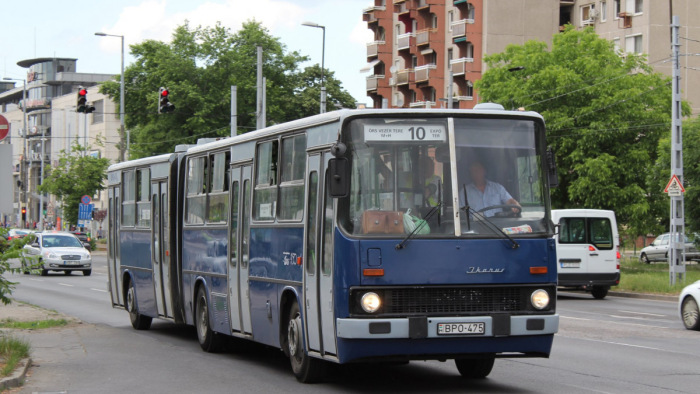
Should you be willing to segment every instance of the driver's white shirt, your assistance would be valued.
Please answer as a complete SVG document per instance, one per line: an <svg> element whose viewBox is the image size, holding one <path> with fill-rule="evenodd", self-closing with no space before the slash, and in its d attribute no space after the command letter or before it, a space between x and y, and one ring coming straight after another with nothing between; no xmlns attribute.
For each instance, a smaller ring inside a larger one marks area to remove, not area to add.
<svg viewBox="0 0 700 394"><path fill-rule="evenodd" d="M505 188L505 187L498 183L487 180L483 193L478 189L473 182L466 186L468 202L471 209L478 211L486 207L506 204L512 197ZM488 217L492 216L497 213L503 210L499 208L483 212L484 215ZM460 207L465 205L463 193L460 193Z"/></svg>

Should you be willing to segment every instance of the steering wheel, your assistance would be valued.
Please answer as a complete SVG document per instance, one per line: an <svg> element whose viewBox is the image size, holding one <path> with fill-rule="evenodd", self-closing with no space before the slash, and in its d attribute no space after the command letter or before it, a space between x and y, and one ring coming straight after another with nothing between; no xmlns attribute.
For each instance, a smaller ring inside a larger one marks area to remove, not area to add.
<svg viewBox="0 0 700 394"><path fill-rule="evenodd" d="M502 204L498 205L494 205L482 208L476 212L481 213L494 209L502 209L505 211L495 213L494 216L504 218L516 218L521 217L522 207L514 204ZM514 212L513 209L517 209L517 212Z"/></svg>

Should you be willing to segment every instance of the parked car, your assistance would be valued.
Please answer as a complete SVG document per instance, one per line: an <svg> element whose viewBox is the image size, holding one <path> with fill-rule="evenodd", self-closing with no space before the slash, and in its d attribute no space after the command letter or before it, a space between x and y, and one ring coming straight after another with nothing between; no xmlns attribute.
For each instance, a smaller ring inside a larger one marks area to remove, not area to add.
<svg viewBox="0 0 700 394"><path fill-rule="evenodd" d="M71 231L70 233L74 235L79 239L86 249L90 251L91 249L90 238L87 233L82 232L78 231Z"/></svg>
<svg viewBox="0 0 700 394"><path fill-rule="evenodd" d="M640 251L640 261L648 264L654 261L668 261L668 254L670 239L670 233L665 233L660 235L648 246L647 246ZM687 261L696 260L700 260L700 253L688 236L685 236L685 258Z"/></svg>
<svg viewBox="0 0 700 394"><path fill-rule="evenodd" d="M685 327L690 330L700 330L700 310L698 306L700 302L700 281L697 281L685 287L682 291L679 297L679 313Z"/></svg>
<svg viewBox="0 0 700 394"><path fill-rule="evenodd" d="M597 299L605 298L611 286L619 285L620 278L620 264L619 237L615 213L609 210L585 209L563 209L561 210L552 210L552 220L559 225L559 230L556 236L556 253L558 265L558 285L563 288L588 291Z"/></svg>
<svg viewBox="0 0 700 394"><path fill-rule="evenodd" d="M40 233L35 233L36 239L30 244L24 246L21 264L24 273L29 274L31 269L36 268L41 269L41 276L46 276L49 271L63 271L65 275L70 275L74 271L81 271L85 277L91 275L91 253L87 250L76 236L68 232L42 232ZM35 256L36 261L32 260Z"/></svg>
<svg viewBox="0 0 700 394"><path fill-rule="evenodd" d="M34 232L33 230L25 229L17 229L13 228L13 229L8 230L8 240L24 238L25 236Z"/></svg>

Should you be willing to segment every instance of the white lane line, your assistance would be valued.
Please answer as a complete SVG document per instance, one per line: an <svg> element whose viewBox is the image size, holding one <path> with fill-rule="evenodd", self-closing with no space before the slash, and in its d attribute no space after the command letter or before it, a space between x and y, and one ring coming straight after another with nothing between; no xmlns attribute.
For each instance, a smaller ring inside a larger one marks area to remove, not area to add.
<svg viewBox="0 0 700 394"><path fill-rule="evenodd" d="M618 315L607 315L614 318L624 319L639 320L649 321L660 322L664 322L669 320L664 320L648 318L644 317L624 316Z"/></svg>
<svg viewBox="0 0 700 394"><path fill-rule="evenodd" d="M40 282L44 282L44 280L31 278L29 280Z"/></svg>
<svg viewBox="0 0 700 394"><path fill-rule="evenodd" d="M651 350L668 352L670 350L658 348L646 346L625 343L608 341L586 338L572 337L558 334L556 335L564 338L580 340L587 341L609 344L623 346L638 348Z"/></svg>
<svg viewBox="0 0 700 394"><path fill-rule="evenodd" d="M560 315L560 318L579 320L598 321L600 322L616 324L633 326L648 327L660 329L668 329L673 327L668 327L653 325L624 322L620 322L612 320L589 319L585 319L565 316ZM663 321L658 321L661 322L665 322Z"/></svg>
<svg viewBox="0 0 700 394"><path fill-rule="evenodd" d="M60 285L68 287L74 287L74 285L62 283L59 282L58 285Z"/></svg>
<svg viewBox="0 0 700 394"><path fill-rule="evenodd" d="M108 291L100 289L92 288L89 289L95 291L106 293L108 292Z"/></svg>
<svg viewBox="0 0 700 394"><path fill-rule="evenodd" d="M634 314L651 316L660 317L667 317L667 315L650 313L639 312L623 310L619 310L619 312L624 313Z"/></svg>

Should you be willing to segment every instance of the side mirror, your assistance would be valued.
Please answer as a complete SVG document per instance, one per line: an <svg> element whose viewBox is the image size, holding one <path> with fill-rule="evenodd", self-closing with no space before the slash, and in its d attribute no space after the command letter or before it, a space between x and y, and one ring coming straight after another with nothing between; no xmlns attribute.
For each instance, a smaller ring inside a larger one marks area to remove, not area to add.
<svg viewBox="0 0 700 394"><path fill-rule="evenodd" d="M349 180L350 176L350 168L348 158L333 158L329 160L329 169L328 167L329 176L327 181L328 183L329 194L334 198L345 197L349 195L350 184Z"/></svg>
<svg viewBox="0 0 700 394"><path fill-rule="evenodd" d="M547 168L547 174L549 186L550 188L557 187L559 183L558 180L558 173L556 165L556 161L554 153L550 147L546 150Z"/></svg>

